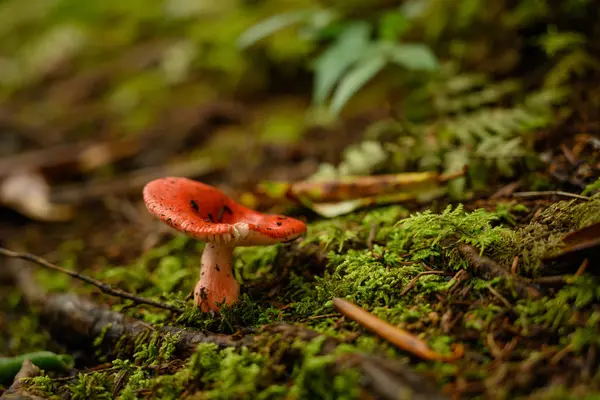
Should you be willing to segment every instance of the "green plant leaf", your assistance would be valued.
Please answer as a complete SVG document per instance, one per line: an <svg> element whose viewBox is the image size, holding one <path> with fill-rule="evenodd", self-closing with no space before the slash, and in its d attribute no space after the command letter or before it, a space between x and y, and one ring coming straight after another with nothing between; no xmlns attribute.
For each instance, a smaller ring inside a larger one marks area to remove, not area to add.
<svg viewBox="0 0 600 400"><path fill-rule="evenodd" d="M367 23L361 22L350 24L337 39L315 62L315 73L313 102L317 106L322 106L333 88L343 75L348 68L358 61L368 46L371 29Z"/></svg>
<svg viewBox="0 0 600 400"><path fill-rule="evenodd" d="M296 11L279 14L269 18L265 19L254 25L242 33L238 39L237 45L241 48L246 48L265 38L276 32L303 21L310 17L316 11L312 10L303 10L301 11Z"/></svg>
<svg viewBox="0 0 600 400"><path fill-rule="evenodd" d="M420 70L433 71L439 69L439 64L437 58L428 46L421 44L401 44L383 43L387 45L384 49L391 61L410 70Z"/></svg>
<svg viewBox="0 0 600 400"><path fill-rule="evenodd" d="M561 32L557 31L556 27L551 27L545 35L541 36L537 41L546 54L552 57L561 52L581 48L586 42L586 37L578 32L570 32L572 31Z"/></svg>
<svg viewBox="0 0 600 400"><path fill-rule="evenodd" d="M402 11L396 10L397 11L386 12L382 17L379 22L379 37L380 39L393 41L398 39L400 37L410 28L410 23Z"/></svg>
<svg viewBox="0 0 600 400"><path fill-rule="evenodd" d="M586 186L586 187L582 193L581 194L585 196L586 195L588 195L596 191L596 190L600 190L600 179L599 177L596 181Z"/></svg>
<svg viewBox="0 0 600 400"><path fill-rule="evenodd" d="M7 384L11 382L19 370L26 359L30 360L35 365L39 368L45 370L57 370L64 371L73 367L74 362L72 356L65 354L57 354L47 351L39 351L20 355L13 357L0 357L0 384Z"/></svg>
<svg viewBox="0 0 600 400"><path fill-rule="evenodd" d="M387 63L385 58L381 55L376 55L378 56L365 58L350 71L345 76L342 80L333 96L330 108L332 114L337 115L350 98L371 79L385 67Z"/></svg>

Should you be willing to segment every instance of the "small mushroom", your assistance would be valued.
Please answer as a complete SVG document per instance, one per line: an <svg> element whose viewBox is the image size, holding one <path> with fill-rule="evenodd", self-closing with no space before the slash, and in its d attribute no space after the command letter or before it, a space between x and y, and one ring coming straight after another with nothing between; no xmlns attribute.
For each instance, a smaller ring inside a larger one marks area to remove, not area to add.
<svg viewBox="0 0 600 400"><path fill-rule="evenodd" d="M200 278L194 290L194 303L205 312L212 310L218 312L220 304L232 305L239 297L239 285L234 276L232 268L232 254L235 246L270 245L295 239L307 231L305 223L296 219L280 215L263 214L245 207L239 204L219 190L203 183L180 177L167 177L148 182L143 191L144 202L150 213L175 229L199 240L205 241L206 245L201 262Z"/></svg>

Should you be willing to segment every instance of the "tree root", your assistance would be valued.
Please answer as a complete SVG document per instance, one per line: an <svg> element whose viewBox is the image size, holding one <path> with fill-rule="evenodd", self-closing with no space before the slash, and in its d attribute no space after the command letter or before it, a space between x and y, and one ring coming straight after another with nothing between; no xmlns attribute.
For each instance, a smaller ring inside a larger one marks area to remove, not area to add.
<svg viewBox="0 0 600 400"><path fill-rule="evenodd" d="M105 354L115 356L116 352L132 354L134 344L142 337L153 334L163 337L172 336L175 340L175 355L181 358L186 358L192 354L200 343L213 343L221 347L259 346L265 335L281 334L282 340L291 339L309 341L321 335L303 326L284 324L267 325L257 332L240 336L205 333L195 330L170 326L154 327L101 306L74 294L44 294L34 281L22 261L13 259L10 270L29 305L36 307L42 320L55 338L73 348L89 350L102 350ZM337 372L350 367L359 368L361 375L361 383L366 390L377 398L386 399L410 398L415 400L436 399L446 399L436 391L435 385L412 371L405 363L367 354L349 354L339 358L332 372ZM329 336L323 343L321 354L331 354L341 342ZM92 344L98 336L102 338L100 346L96 347Z"/></svg>

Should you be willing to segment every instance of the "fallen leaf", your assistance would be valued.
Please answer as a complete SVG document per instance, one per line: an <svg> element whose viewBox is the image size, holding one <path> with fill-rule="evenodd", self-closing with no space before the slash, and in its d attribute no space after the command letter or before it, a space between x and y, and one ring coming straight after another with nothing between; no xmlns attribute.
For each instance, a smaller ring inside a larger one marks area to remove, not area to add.
<svg viewBox="0 0 600 400"><path fill-rule="evenodd" d="M44 177L37 172L31 171L20 171L8 176L0 183L0 203L17 211L28 217L36 220L52 222L63 221L70 219L73 215L73 210L70 206L50 203L50 199L51 189Z"/></svg>

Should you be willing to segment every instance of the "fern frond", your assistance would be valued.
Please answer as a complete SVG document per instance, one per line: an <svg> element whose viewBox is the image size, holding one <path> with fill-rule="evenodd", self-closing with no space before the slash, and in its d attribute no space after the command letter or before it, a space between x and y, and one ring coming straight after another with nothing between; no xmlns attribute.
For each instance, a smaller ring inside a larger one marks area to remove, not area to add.
<svg viewBox="0 0 600 400"><path fill-rule="evenodd" d="M586 51L583 48L572 52L561 58L551 70L547 74L544 81L544 86L550 88L559 87L565 84L574 77L581 77L586 73L593 70L600 71L600 61L592 56Z"/></svg>
<svg viewBox="0 0 600 400"><path fill-rule="evenodd" d="M520 85L514 81L504 81L496 84L491 84L480 90L472 93L461 93L461 96L448 98L440 97L436 101L435 106L438 112L445 114L452 114L480 108L484 106L498 103L507 96L516 92L520 89Z"/></svg>

